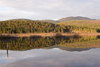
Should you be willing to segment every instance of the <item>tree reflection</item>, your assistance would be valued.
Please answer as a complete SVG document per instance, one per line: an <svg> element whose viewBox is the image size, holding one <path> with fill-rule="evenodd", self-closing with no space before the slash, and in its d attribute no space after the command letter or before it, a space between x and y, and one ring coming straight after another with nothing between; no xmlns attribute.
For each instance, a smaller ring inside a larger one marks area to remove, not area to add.
<svg viewBox="0 0 100 67"><path fill-rule="evenodd" d="M22 38L18 38L14 40L14 39L7 42L8 41L4 41L0 42L0 49L6 50L7 48L7 56L8 54L8 46L9 48L9 50L26 50L30 49L41 48L50 47L55 45L71 48L83 48L96 47L100 47L100 45L96 45L92 43L95 43L97 40L97 44L99 42L97 37L96 36L92 37L91 36L85 37L73 36L75 37L69 36L71 37L61 36L59 38L57 37L36 37L24 38L26 37ZM93 42L88 42L88 41L92 41ZM87 43L88 44L85 43L86 41ZM95 42L93 41L96 40ZM8 44L9 42L9 45Z"/></svg>
<svg viewBox="0 0 100 67"><path fill-rule="evenodd" d="M0 48L2 49L6 49L7 51L7 57L9 57L9 52L8 54L9 47L8 43L10 43L12 41L17 39L17 37L10 36L8 35L9 36L0 35L0 43L1 47ZM5 47L2 46L6 45L5 46Z"/></svg>

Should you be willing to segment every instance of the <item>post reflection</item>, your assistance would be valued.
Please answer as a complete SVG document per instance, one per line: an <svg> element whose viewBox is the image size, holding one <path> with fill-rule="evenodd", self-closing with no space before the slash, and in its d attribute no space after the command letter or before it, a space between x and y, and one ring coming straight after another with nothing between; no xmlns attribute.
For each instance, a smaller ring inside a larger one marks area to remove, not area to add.
<svg viewBox="0 0 100 67"><path fill-rule="evenodd" d="M7 45L7 57L9 57L8 50L9 46L8 48L8 42Z"/></svg>

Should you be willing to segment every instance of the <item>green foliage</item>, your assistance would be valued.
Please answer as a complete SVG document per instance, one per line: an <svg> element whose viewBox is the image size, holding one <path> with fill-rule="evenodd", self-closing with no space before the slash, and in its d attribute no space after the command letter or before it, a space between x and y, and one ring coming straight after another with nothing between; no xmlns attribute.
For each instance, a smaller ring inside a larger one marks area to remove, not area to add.
<svg viewBox="0 0 100 67"><path fill-rule="evenodd" d="M61 33L66 32L76 32L74 33L81 32L99 32L100 30L100 24L96 22L100 22L98 21L93 23L93 22L92 20L90 24L90 21L83 20L77 21L79 20L75 21L70 21L62 22L57 24L47 23L49 22L38 21L24 20L10 20L8 21L0 21L0 33L42 33L57 32L63 32Z"/></svg>
<svg viewBox="0 0 100 67"><path fill-rule="evenodd" d="M62 25L66 27L67 26L70 31L75 32L87 32L85 33L89 32L93 33L94 32L100 32L99 28L100 30L100 20L74 20L70 21L67 21L59 23L56 24Z"/></svg>
<svg viewBox="0 0 100 67"><path fill-rule="evenodd" d="M54 26L56 25L53 24L39 21L26 21L14 20L10 21L12 20L9 21L1 21L0 24L0 33L34 33L47 32L52 32L54 30Z"/></svg>

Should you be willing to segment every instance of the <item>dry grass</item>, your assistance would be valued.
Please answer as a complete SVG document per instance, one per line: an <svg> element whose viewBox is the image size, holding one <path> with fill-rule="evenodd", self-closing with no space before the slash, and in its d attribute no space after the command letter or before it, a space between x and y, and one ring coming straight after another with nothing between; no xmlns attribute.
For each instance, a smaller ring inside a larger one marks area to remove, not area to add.
<svg viewBox="0 0 100 67"><path fill-rule="evenodd" d="M48 37L57 36L57 37L64 36L72 36L76 35L85 36L95 36L100 35L100 33L23 33L19 34L0 34L0 37L6 37L4 38L8 37L6 38L13 37L27 37L36 36L47 37L50 36Z"/></svg>

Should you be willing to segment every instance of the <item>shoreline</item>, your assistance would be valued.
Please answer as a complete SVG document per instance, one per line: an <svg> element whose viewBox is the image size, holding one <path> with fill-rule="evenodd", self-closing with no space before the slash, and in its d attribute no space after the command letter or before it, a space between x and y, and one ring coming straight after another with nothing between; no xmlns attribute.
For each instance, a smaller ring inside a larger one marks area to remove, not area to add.
<svg viewBox="0 0 100 67"><path fill-rule="evenodd" d="M38 36L47 37L60 36L71 36L75 35L84 36L96 36L100 35L100 33L21 33L13 34L3 33L1 34L0 35L1 36L5 36L18 37L25 37Z"/></svg>

